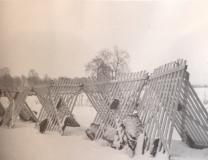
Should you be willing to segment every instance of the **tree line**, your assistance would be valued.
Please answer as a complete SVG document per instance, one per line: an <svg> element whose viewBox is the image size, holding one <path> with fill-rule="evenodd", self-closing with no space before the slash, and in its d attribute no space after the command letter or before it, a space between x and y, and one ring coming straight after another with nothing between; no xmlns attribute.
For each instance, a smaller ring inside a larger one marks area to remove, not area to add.
<svg viewBox="0 0 208 160"><path fill-rule="evenodd" d="M115 47L112 49L104 49L98 52L96 56L90 61L85 65L85 70L87 75L95 77L98 80L104 80L113 79L117 77L120 73L127 72L129 71L129 67L128 65L129 59L129 55L127 51L117 48L119 47ZM38 72L33 69L30 70L27 76L24 75L20 76L11 76L10 71L8 67L2 67L4 68L0 68L0 87L19 89L22 87L27 86L32 87L36 85L46 84L52 80L47 74L42 78L39 76ZM63 77L58 77L61 78L65 78Z"/></svg>
<svg viewBox="0 0 208 160"><path fill-rule="evenodd" d="M39 74L33 69L30 70L27 76L23 75L19 76L12 76L8 67L2 67L4 68L0 68L0 88L2 87L6 88L17 89L21 89L21 88L26 86L28 87L32 87L36 85L39 85L48 83L51 79L48 75L44 75L46 76L44 78L40 78Z"/></svg>

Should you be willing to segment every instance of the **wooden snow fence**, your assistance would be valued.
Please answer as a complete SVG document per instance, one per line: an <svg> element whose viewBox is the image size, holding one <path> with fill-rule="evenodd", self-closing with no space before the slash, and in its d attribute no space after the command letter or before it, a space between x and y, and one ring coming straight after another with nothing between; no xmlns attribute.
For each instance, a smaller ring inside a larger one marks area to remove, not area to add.
<svg viewBox="0 0 208 160"><path fill-rule="evenodd" d="M208 114L189 81L189 74L187 71L186 61L182 60L178 60L159 67L155 69L153 73L149 75L145 72L131 73L118 75L116 79L100 81L94 78L75 78L77 79L62 78L58 80L51 81L51 83L46 85L33 87L32 93L35 93L42 105L42 108L39 114L37 126L44 121L46 131L57 131L61 133L63 132L62 128L66 119L71 116L77 100L80 93L84 92L97 112L97 114L93 122L98 128L95 135L96 140L101 139L108 126L115 127L115 120L121 121L127 116L137 109L139 117L144 126L145 138L143 149L151 151L155 144L158 143L157 151L165 151L169 152L174 128L175 128L185 143L194 148L201 148L208 147ZM10 102L9 106L5 111L3 118L2 124L12 127L17 119L22 109L25 109L35 118L34 114L27 105L25 101L27 95L31 93L31 88L25 88L20 91L0 87L0 96L7 96Z"/></svg>
<svg viewBox="0 0 208 160"><path fill-rule="evenodd" d="M72 114L78 95L81 93L82 89L82 84L80 80L74 79L63 78L55 81L52 81L48 86L44 87L38 87L34 89L40 102L43 106L39 114L38 121L40 122L48 118L49 122L46 129L48 131L57 131L61 133L63 132L62 129L63 124L64 126L64 121L68 116L72 116Z"/></svg>
<svg viewBox="0 0 208 160"><path fill-rule="evenodd" d="M128 115L133 113L133 112L136 108L139 97L148 76L148 74L144 71L141 72L136 73L122 74L120 75L115 79L102 82L97 81L97 80L92 78L87 80L89 81L84 85L84 91L90 101L96 110L97 114L95 118L93 123L95 124L99 124L99 127L96 133L95 138L96 139L101 139L105 131L108 126L115 127L115 121L117 118L120 122L121 121Z"/></svg>
<svg viewBox="0 0 208 160"><path fill-rule="evenodd" d="M20 91L16 91L6 90L3 92L7 93L3 95L5 96L6 95L8 98L10 102L9 107L7 108L3 117L2 125L5 126L5 125L9 127L13 127L14 126L17 119L21 113L21 111L25 110L26 111L25 113L29 116L35 121L37 121L37 119L33 112L31 110L28 106L25 100L26 100L27 95L30 90L29 88L25 88Z"/></svg>
<svg viewBox="0 0 208 160"><path fill-rule="evenodd" d="M145 91L140 104L138 108L138 114L144 125L145 139L143 146L143 149L152 151L154 147L155 142L158 141L157 151L166 151L169 153L174 127L176 129L182 138L182 140L192 147L197 148L202 148L208 146L208 114L191 85L189 81L189 73L187 72L187 68L186 61L182 60L178 60L171 63L166 64L155 69L153 73L150 76L146 86Z"/></svg>
<svg viewBox="0 0 208 160"><path fill-rule="evenodd" d="M24 108L22 108L20 114L19 112L19 117L22 119L20 120L27 121L37 122L38 120L34 112L34 110L33 112L25 101L24 106Z"/></svg>
<svg viewBox="0 0 208 160"><path fill-rule="evenodd" d="M84 92L93 106L97 112L94 123L101 125L100 126L96 135L96 139L101 138L104 131L108 125L115 127L115 118L118 118L120 120L124 119L127 115L133 113L133 110L135 110L136 104L138 101L140 93L144 85L147 78L147 72L141 72L137 73L124 74L119 75L117 79L104 81L98 81L92 78L79 78L73 79L63 78L52 82L47 86L43 87L39 87L33 88L40 102L43 106L41 110L38 118L39 124L46 119L48 119L48 123L46 131L55 131L62 132L62 128L64 121L67 116L71 116L78 97L80 93ZM117 100L118 109L110 109L113 101Z"/></svg>

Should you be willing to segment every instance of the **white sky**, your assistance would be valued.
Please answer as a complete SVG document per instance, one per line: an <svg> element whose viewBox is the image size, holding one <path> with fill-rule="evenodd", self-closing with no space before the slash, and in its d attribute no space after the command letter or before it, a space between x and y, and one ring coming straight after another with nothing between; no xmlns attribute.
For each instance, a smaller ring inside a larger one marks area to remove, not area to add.
<svg viewBox="0 0 208 160"><path fill-rule="evenodd" d="M131 57L130 66L132 71L146 70L150 72L156 67L165 63L176 60L178 58L184 58L188 60L188 69L191 75L190 78L193 83L208 83L208 1L194 1L177 0L169 1L165 0L161 1L157 0L147 1L109 1L99 0L95 1L63 0L0 0L0 67L7 66L14 75L27 74L30 68L37 70L42 76L46 73L52 77L61 76L75 77L84 76L84 65L93 58L98 51L104 48L112 48L115 44L120 48L128 51Z"/></svg>

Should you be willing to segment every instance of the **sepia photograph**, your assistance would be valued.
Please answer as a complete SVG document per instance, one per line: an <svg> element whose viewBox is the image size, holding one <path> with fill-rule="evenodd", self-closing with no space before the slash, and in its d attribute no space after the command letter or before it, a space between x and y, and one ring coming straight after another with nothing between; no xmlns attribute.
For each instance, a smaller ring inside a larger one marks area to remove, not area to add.
<svg viewBox="0 0 208 160"><path fill-rule="evenodd" d="M208 8L208 1L203 0L69 0L0 0L0 160L208 160Z"/></svg>

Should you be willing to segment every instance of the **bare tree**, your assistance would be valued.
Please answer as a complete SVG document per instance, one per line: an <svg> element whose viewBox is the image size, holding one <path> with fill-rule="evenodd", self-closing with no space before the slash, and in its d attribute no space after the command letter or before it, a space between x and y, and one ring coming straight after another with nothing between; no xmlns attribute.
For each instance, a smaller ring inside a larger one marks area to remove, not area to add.
<svg viewBox="0 0 208 160"><path fill-rule="evenodd" d="M14 86L13 85L13 79L11 75L10 74L6 74L0 77L0 87L7 88L11 88L11 90Z"/></svg>
<svg viewBox="0 0 208 160"><path fill-rule="evenodd" d="M27 77L25 75L21 75L21 83L22 81L21 87L23 88L27 86L27 88L29 84L28 83Z"/></svg>
<svg viewBox="0 0 208 160"><path fill-rule="evenodd" d="M13 87L16 89L20 89L22 85L22 79L18 76L14 77L13 78Z"/></svg>
<svg viewBox="0 0 208 160"><path fill-rule="evenodd" d="M38 73L33 69L31 69L28 74L28 78L27 79L29 86L33 86L41 83L41 80Z"/></svg>
<svg viewBox="0 0 208 160"><path fill-rule="evenodd" d="M113 70L113 76L116 77L117 77L118 73L126 72L129 71L128 61L129 59L129 55L127 51L121 50L117 47L114 47L113 57L111 58L113 58L111 62L111 66Z"/></svg>
<svg viewBox="0 0 208 160"><path fill-rule="evenodd" d="M21 78L17 76L13 77L10 75L10 71L8 67L2 67L4 68L0 68L0 84L1 88L2 86L6 88L15 89L17 89L21 87Z"/></svg>
<svg viewBox="0 0 208 160"><path fill-rule="evenodd" d="M13 88L13 79L11 75L10 76L10 72L9 68L5 67L3 68L1 68L0 71L0 87L7 88Z"/></svg>
<svg viewBox="0 0 208 160"><path fill-rule="evenodd" d="M119 47L114 47L113 50L105 49L100 51L97 56L90 61L86 66L85 68L86 72L92 76L96 77L98 79L103 79L116 78L118 75L120 73L129 71L128 63L129 57L129 56L128 52L125 51L118 48Z"/></svg>
<svg viewBox="0 0 208 160"><path fill-rule="evenodd" d="M33 69L31 69L28 74L28 77L39 77L38 73Z"/></svg>

